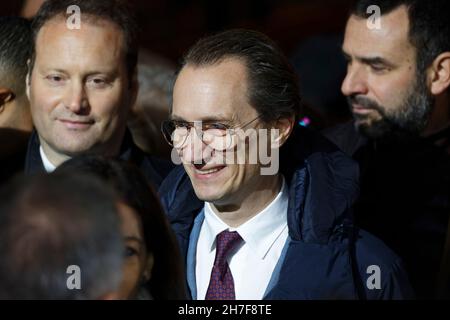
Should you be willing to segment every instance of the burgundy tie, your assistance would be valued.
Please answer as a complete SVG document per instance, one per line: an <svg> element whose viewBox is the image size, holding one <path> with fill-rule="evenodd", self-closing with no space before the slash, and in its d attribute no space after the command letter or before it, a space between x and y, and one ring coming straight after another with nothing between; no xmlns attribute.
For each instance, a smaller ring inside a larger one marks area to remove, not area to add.
<svg viewBox="0 0 450 320"><path fill-rule="evenodd" d="M209 285L205 298L205 300L235 300L235 294L234 281L227 260L228 256L233 249L237 247L242 240L241 236L236 232L231 232L226 230L217 235L216 240L216 254Z"/></svg>

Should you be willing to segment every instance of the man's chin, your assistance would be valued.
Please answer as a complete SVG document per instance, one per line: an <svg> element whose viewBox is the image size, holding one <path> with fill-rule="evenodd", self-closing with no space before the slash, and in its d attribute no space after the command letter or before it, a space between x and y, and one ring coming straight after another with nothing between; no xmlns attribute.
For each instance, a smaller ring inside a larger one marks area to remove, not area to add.
<svg viewBox="0 0 450 320"><path fill-rule="evenodd" d="M373 121L369 122L367 121L355 121L355 126L358 132L369 138L379 138L389 134L392 130L391 131L391 126L387 123L383 121Z"/></svg>
<svg viewBox="0 0 450 320"><path fill-rule="evenodd" d="M217 201L221 199L221 194L219 194L219 192L212 190L205 190L200 188L196 188L194 185L194 190L196 194L197 197L202 201L209 202L213 202Z"/></svg>
<svg viewBox="0 0 450 320"><path fill-rule="evenodd" d="M80 155L94 153L92 144L57 144L54 149L55 149L59 152L58 153L66 155L70 157L74 157Z"/></svg>

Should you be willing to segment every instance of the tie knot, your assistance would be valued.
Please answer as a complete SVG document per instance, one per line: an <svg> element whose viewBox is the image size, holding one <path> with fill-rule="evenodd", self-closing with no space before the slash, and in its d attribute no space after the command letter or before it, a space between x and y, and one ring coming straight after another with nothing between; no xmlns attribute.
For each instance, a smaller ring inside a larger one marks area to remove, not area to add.
<svg viewBox="0 0 450 320"><path fill-rule="evenodd" d="M216 259L215 264L221 264L225 263L230 251L237 247L243 239L241 237L236 231L232 232L226 230L217 235L216 240Z"/></svg>

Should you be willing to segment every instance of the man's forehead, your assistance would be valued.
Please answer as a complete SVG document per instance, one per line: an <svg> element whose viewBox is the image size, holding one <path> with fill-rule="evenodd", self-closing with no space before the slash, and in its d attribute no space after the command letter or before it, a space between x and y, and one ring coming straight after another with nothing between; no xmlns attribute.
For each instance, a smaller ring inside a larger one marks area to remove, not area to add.
<svg viewBox="0 0 450 320"><path fill-rule="evenodd" d="M401 6L391 12L380 17L380 28L369 28L368 19L352 15L348 20L345 32L345 37L343 45L343 51L347 54L353 56L373 57L376 56L398 56L404 55L405 50L411 50L413 47L409 39L409 20L406 6Z"/></svg>
<svg viewBox="0 0 450 320"><path fill-rule="evenodd" d="M176 80L174 88L174 99L177 100L180 96L184 99L187 95L193 100L211 101L212 100L242 100L247 94L247 80L246 67L240 61L234 60L228 60L216 64L201 66L194 66L189 64L183 67Z"/></svg>
<svg viewBox="0 0 450 320"><path fill-rule="evenodd" d="M93 30L100 30L108 34L113 37L117 37L121 38L122 43L124 40L124 33L117 24L113 22L100 17L97 17L89 15L83 15L81 20L80 29L72 29L68 27L66 15L60 14L50 19L44 23L40 29L37 34L36 40L36 46L43 37L46 41L49 37L53 37L63 36L69 34L73 35L82 34L86 29Z"/></svg>
<svg viewBox="0 0 450 320"><path fill-rule="evenodd" d="M237 111L243 113L248 106L246 78L239 74L239 66L230 64L201 67L186 66L180 73L175 85L172 111L174 116L190 121L197 120L209 121L210 120L232 120Z"/></svg>
<svg viewBox="0 0 450 320"><path fill-rule="evenodd" d="M39 32L36 41L36 59L37 63L45 63L46 67L61 68L61 63L65 66L82 62L87 64L91 63L95 63L96 69L100 65L104 65L104 69L112 69L106 65L110 64L117 65L118 58L124 61L122 57L125 52L124 40L123 33L113 24L107 21L91 23L87 21L81 25L81 30L70 30L65 24L64 19L57 17L46 22Z"/></svg>

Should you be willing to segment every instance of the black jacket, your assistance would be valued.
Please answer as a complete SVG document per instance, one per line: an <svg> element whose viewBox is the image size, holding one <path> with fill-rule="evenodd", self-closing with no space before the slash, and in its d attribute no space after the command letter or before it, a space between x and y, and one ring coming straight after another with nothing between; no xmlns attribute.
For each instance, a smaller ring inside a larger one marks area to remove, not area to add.
<svg viewBox="0 0 450 320"><path fill-rule="evenodd" d="M150 183L157 189L166 176L174 166L171 162L160 159L146 154L133 143L131 133L127 130L122 144L118 158L132 163L139 167ZM39 152L40 144L38 135L35 130L31 136L28 144L28 148L25 160L25 168L24 170L26 174L32 174L40 172L46 172Z"/></svg>
<svg viewBox="0 0 450 320"><path fill-rule="evenodd" d="M15 175L23 171L24 165L24 161L27 149L27 145L30 135L29 133L13 129L0 128L0 185L6 182Z"/></svg>
<svg viewBox="0 0 450 320"><path fill-rule="evenodd" d="M390 135L379 139L368 139L357 132L352 121L324 131L325 136L360 164L360 180L361 192L354 208L355 223L381 239L401 257L409 274L411 282L419 298L436 298L436 285L444 251L444 246L450 211L450 156L446 151L446 146L450 141L450 128L430 137ZM446 287L439 297L450 298L449 282ZM446 284L440 284L442 289Z"/></svg>

